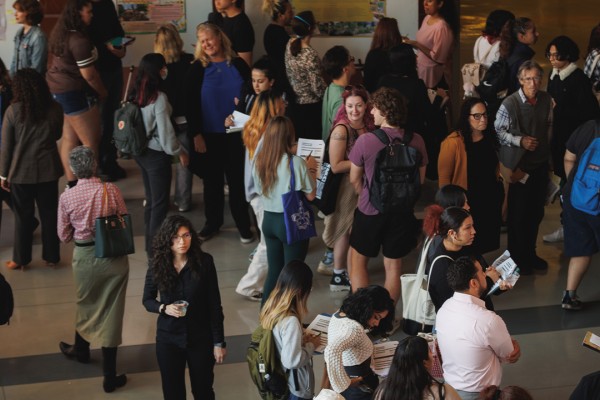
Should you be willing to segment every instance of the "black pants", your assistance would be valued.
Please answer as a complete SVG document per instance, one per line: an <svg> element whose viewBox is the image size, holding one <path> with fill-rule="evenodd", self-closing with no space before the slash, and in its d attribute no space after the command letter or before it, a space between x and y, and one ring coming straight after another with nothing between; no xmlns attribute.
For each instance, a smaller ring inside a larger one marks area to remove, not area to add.
<svg viewBox="0 0 600 400"><path fill-rule="evenodd" d="M240 132L228 134L222 133L203 134L207 147L206 160L206 168L203 173L206 226L211 230L216 231L224 224L224 177L226 176L229 189L229 204L232 215L240 235L246 238L251 236L248 204L245 199L244 182L244 148Z"/></svg>
<svg viewBox="0 0 600 400"><path fill-rule="evenodd" d="M156 151L148 148L142 156L136 156L135 160L141 168L145 191L146 205L144 211L145 235L145 241L146 251L149 257L151 256L152 242L154 236L167 215L169 205L169 201L172 173L172 157L161 151Z"/></svg>
<svg viewBox="0 0 600 400"><path fill-rule="evenodd" d="M102 130L102 135L99 147L99 154L100 166L104 173L112 173L117 166L116 161L117 152L115 146L112 142L114 126L114 112L119 107L123 86L123 74L121 66L107 71L100 71L101 79L108 92L107 98L101 103L100 107Z"/></svg>
<svg viewBox="0 0 600 400"><path fill-rule="evenodd" d="M185 375L186 363L189 369L189 375L194 399L199 400L215 400L215 395L213 390L214 372L213 370L215 362L214 356L212 352L212 347L203 346L199 348L189 348L183 349L175 345L157 342L156 345L156 353L161 375L164 400L186 400Z"/></svg>
<svg viewBox="0 0 600 400"><path fill-rule="evenodd" d="M35 205L36 203L40 217L42 232L42 258L49 263L58 263L60 259L60 242L56 231L57 223L58 195L58 180L34 184L11 184L11 195L15 217L15 232L13 254L13 261L20 265L27 265L32 261L32 254L33 228L35 217Z"/></svg>
<svg viewBox="0 0 600 400"><path fill-rule="evenodd" d="M509 185L508 198L508 213L507 217L508 237L508 248L512 257L519 266L522 271L527 271L532 268L530 262L536 254L536 244L539 226L544 216L544 209L548 180L548 166L544 164L536 169L529 172L529 177L525 184L519 183L513 183Z"/></svg>

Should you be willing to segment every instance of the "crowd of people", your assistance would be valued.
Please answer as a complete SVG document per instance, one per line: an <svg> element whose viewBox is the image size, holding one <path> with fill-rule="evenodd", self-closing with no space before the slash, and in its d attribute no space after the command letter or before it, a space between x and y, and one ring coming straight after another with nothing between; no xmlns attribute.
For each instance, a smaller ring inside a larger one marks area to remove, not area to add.
<svg viewBox="0 0 600 400"><path fill-rule="evenodd" d="M488 294L493 284L500 287L499 295L511 288L483 256L498 249L503 224L507 229L508 250L524 276L549 268L536 251L538 231L548 201L551 173L561 179L562 228L544 237L544 241L564 241L565 253L570 258L568 277L561 305L569 311L584 307L576 292L599 245L600 218L579 209L572 200L575 173L600 124L600 107L594 93L600 90L600 24L591 31L584 70L577 67L580 46L565 35L548 41L545 56L552 66L546 91L542 90L543 71L531 47L540 38L534 22L505 10L492 11L474 48L474 61L491 70L495 63L506 65L507 91L494 102L475 97L464 98L454 130L448 130L447 109L451 84L452 52L460 28L452 0L423 0L425 17L414 40L402 35L395 18L380 18L364 67L364 79L348 49L336 44L321 57L310 43L319 26L311 10L294 13L289 0L264 0L262 10L272 20L263 35L267 55L253 63L254 31L241 0L214 0L214 12L196 28L195 54L183 52L183 41L174 25L158 27L153 52L141 57L134 83L124 96L139 107L149 140L144 154L133 156L142 173L144 189L144 233L148 267L143 296L145 310L157 314L156 352L165 399L185 399L185 369L187 364L194 397L213 400L214 363L222 363L227 353L215 260L200 245L218 234L224 222L225 185L232 215L242 243L260 241L235 292L262 305L258 323L272 332L283 366L290 371L290 399L311 399L316 389L311 357L318 340L302 331L314 275L305 262L310 239L290 242L281 196L294 190L312 202L321 182L315 157L296 155L297 139L324 139L332 173L339 177L334 210L325 215L322 239L327 249L316 271L331 276L330 290L351 292L331 318L324 362L332 389L348 399L531 399L521 388L499 389L503 362L517 362L522 351L497 313ZM127 257L96 258L94 220L107 212L128 213L115 181L125 176L112 143L113 117L123 91L122 60L127 48L108 39L125 36L111 0L68 0L48 41L39 26L44 15L38 0L18 0L13 4L18 30L10 69L0 62L2 134L0 168L2 195L15 214L15 240L9 269L23 268L32 261L32 233L42 224L42 259L50 266L60 262L60 242L74 241L73 269L77 300L74 344L59 343L62 354L84 364L90 361L90 342L101 342L105 392L125 386L127 377L116 373L116 355L121 336L129 267ZM388 377L381 384L369 365L374 349L367 332L392 332L399 324L395 309L401 295L402 261L425 237L432 242L427 258L428 289L437 314L435 327L443 360L445 383L431 377L432 356L426 339L409 336L398 345ZM168 214L173 161L177 162L175 203L180 213L190 210L192 175L203 179L204 225L197 231L186 217ZM422 224L414 214L426 176L440 185L435 204L427 206ZM384 286L371 285L367 263L382 252L385 275ZM234 110L250 116L242 130L235 129ZM65 174L68 188L59 196L58 179Z"/></svg>

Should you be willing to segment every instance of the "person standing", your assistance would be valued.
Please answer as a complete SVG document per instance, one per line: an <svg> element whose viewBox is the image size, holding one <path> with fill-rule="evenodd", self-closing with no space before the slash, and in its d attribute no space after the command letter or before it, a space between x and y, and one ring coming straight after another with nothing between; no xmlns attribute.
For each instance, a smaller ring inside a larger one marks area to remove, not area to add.
<svg viewBox="0 0 600 400"><path fill-rule="evenodd" d="M275 67L277 86L289 96L292 92L286 73L285 60L285 50L290 37L285 27L289 26L294 16L293 8L289 0L263 0L262 11L270 17L271 22L265 29L263 37L263 44L267 55Z"/></svg>
<svg viewBox="0 0 600 400"><path fill-rule="evenodd" d="M394 64L390 59L390 49L401 44L403 40L398 27L398 22L395 18L383 17L377 22L370 48L365 60L364 69L364 81L366 89L371 93L378 88L377 84L382 76L392 72L392 67Z"/></svg>
<svg viewBox="0 0 600 400"><path fill-rule="evenodd" d="M504 26L501 32L500 54L500 58L506 60L509 69L508 86L508 93L509 95L520 89L520 77L518 73L521 65L526 61L533 59L535 52L531 47L538 41L539 33L533 21L526 17L520 17L518 18L509 20Z"/></svg>
<svg viewBox="0 0 600 400"><path fill-rule="evenodd" d="M447 275L448 283L454 292L453 296L443 304L436 317L436 328L439 347L443 357L444 381L455 389L463 400L476 400L483 389L490 385L499 385L502 378L502 362L514 363L518 361L521 354L518 342L512 339L502 318L486 308L481 296L487 288L486 276L480 263L468 257L460 257L449 266Z"/></svg>
<svg viewBox="0 0 600 400"><path fill-rule="evenodd" d="M99 147L99 165L102 175L109 181L115 181L126 176L125 170L117 164L117 150L113 143L114 117L115 111L119 106L123 89L123 72L121 59L126 55L126 46L112 43L111 39L121 39L125 34L119 21L113 0L91 0L93 18L88 29L89 36L98 53L95 65L104 86L107 90L107 96L100 105L100 115L102 127L102 135Z"/></svg>
<svg viewBox="0 0 600 400"><path fill-rule="evenodd" d="M61 106L53 100L43 76L34 69L26 68L17 71L13 80L13 102L6 111L2 126L2 144L0 152L0 184L3 189L11 193L11 200L15 217L14 234L13 259L5 264L10 269L23 267L32 261L33 228L35 224L35 203L37 205L42 227L42 257L48 266L56 265L60 259L60 243L55 228L57 221L56 210L58 206L58 179L63 175L63 171L56 143L59 139L63 123L63 118Z"/></svg>
<svg viewBox="0 0 600 400"><path fill-rule="evenodd" d="M171 215L164 220L153 242L153 255L146 276L142 302L148 312L159 314L157 321L156 346L156 354L161 375L163 395L165 400L186 400L185 371L187 365L193 394L195 399L215 400L213 387L215 363L222 364L227 353L223 323L224 318L217 275L213 257L201 249L201 242L190 221L181 215Z"/></svg>
<svg viewBox="0 0 600 400"><path fill-rule="evenodd" d="M536 244L539 226L543 218L550 159L550 140L553 125L552 98L548 93L540 90L544 70L536 62L529 60L522 64L518 72L521 88L503 101L496 116L495 127L500 145L500 163L510 170L508 196L508 213L507 217L508 233L508 248L514 261L519 267L522 275L530 275L535 270L547 271L548 263L536 254Z"/></svg>
<svg viewBox="0 0 600 400"><path fill-rule="evenodd" d="M48 43L45 35L39 26L43 19L43 12L40 4L38 0L17 0L13 4L15 18L16 22L23 25L17 32L14 38L14 54L10 69L11 76L15 76L17 70L24 68L32 68L43 75L46 73L48 58Z"/></svg>
<svg viewBox="0 0 600 400"><path fill-rule="evenodd" d="M232 48L240 58L244 60L248 67L252 65L253 53L253 48L255 41L254 31L250 20L243 10L243 4L244 0L214 0L214 5L216 12L211 13L208 18L208 22L213 23L221 28L230 40Z"/></svg>
<svg viewBox="0 0 600 400"><path fill-rule="evenodd" d="M374 133L367 133L358 138L348 158L351 162L350 173L350 181L359 195L358 206L355 213L350 237L351 255L350 281L354 291L369 284L367 265L370 257L377 257L381 248L385 270L385 286L396 303L400 297L400 281L402 258L417 246L418 225L414 213L414 209L399 209L382 214L370 201L370 188L373 183L378 152L386 146ZM390 142L403 139L406 132L404 128L407 110L405 100L397 90L388 88L381 88L373 94L371 100L374 123L381 127ZM408 146L418 150L418 173L421 184L424 180L426 167L428 160L424 142L421 136L414 133Z"/></svg>
<svg viewBox="0 0 600 400"><path fill-rule="evenodd" d="M58 209L58 235L61 241L66 242L74 241L72 264L76 295L75 341L73 345L60 341L59 348L67 358L76 360L81 363L88 363L90 359L90 342L100 342L102 347L103 388L108 393L127 384L126 374L116 375L117 348L122 342L122 330L129 271L128 256L101 258L95 258L95 221L98 217L115 214L127 214L125 202L118 187L111 183L104 183L95 175L97 168L96 157L89 147L79 146L70 151L69 164L74 174L79 180L78 184L62 193Z"/></svg>

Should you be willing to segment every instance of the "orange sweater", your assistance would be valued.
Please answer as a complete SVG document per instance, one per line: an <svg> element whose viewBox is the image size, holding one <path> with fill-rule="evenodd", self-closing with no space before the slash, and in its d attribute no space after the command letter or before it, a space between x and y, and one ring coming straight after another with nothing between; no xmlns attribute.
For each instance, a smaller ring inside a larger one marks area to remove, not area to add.
<svg viewBox="0 0 600 400"><path fill-rule="evenodd" d="M440 151L438 158L438 165L439 187L442 187L448 184L454 184L460 186L466 190L468 189L467 184L467 157L464 139L460 133L456 131L449 134L441 144Z"/></svg>

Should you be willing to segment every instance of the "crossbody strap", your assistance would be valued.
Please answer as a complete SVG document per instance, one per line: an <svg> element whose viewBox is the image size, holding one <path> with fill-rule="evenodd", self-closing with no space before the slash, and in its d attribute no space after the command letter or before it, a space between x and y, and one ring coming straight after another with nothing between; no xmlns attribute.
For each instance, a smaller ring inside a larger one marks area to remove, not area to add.
<svg viewBox="0 0 600 400"><path fill-rule="evenodd" d="M440 255L433 260L428 276L427 283L427 288L428 296L430 296L429 294L429 290L431 278L434 266L437 260L441 258L447 258L451 260L451 261L455 261L450 256L446 255Z"/></svg>
<svg viewBox="0 0 600 400"><path fill-rule="evenodd" d="M295 191L295 178L293 160L293 155L289 155L289 159L290 175L290 191Z"/></svg>

